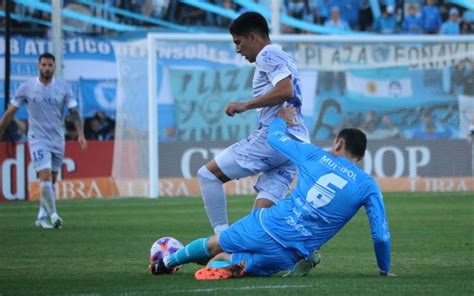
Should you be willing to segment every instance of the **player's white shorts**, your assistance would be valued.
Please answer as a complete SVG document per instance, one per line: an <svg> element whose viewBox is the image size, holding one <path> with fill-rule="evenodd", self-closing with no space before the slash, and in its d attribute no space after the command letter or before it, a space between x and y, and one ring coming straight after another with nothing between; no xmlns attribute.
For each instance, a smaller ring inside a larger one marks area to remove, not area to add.
<svg viewBox="0 0 474 296"><path fill-rule="evenodd" d="M290 160L270 146L267 142L268 129L262 128L255 131L246 138L230 146L216 156L215 161L223 173L230 179L237 179L262 173L258 178L254 188L258 194L257 198L265 198L271 200L275 203L284 198L291 188L291 184L297 173L297 168Z"/></svg>
<svg viewBox="0 0 474 296"><path fill-rule="evenodd" d="M49 149L43 146L39 146L35 145L36 146L30 146L30 154L33 164L34 168L37 172L46 169L50 169L54 172L58 172L61 168L63 161L64 153L53 152Z"/></svg>

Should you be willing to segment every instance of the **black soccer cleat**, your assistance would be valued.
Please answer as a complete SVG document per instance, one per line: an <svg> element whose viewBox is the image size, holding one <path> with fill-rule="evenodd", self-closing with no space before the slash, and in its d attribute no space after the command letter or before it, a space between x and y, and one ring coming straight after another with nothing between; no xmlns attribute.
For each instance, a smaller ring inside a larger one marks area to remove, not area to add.
<svg viewBox="0 0 474 296"><path fill-rule="evenodd" d="M176 268L169 269L165 267L165 265L162 259L161 259L151 263L148 268L152 274L152 275L171 274L175 272L176 270Z"/></svg>

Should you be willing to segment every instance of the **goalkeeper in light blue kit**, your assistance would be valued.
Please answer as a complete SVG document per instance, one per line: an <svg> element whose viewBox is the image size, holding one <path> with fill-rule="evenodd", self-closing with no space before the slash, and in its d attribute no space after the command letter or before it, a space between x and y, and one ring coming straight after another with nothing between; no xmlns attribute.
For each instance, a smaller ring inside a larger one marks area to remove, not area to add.
<svg viewBox="0 0 474 296"><path fill-rule="evenodd" d="M53 75L56 67L54 55L46 52L40 56L38 61L39 77L31 79L22 84L5 112L0 124L0 137L21 106L26 105L28 113L28 142L30 153L34 168L38 174L41 188L41 195L40 208L37 216L36 225L44 229L62 228L63 220L57 213L55 200L56 196L54 185L63 162L65 141L64 118L64 109L68 108L78 134L78 141L84 151L88 145L84 136L81 118L77 109L78 103L70 87L66 82L54 79Z"/></svg>
<svg viewBox="0 0 474 296"><path fill-rule="evenodd" d="M364 133L357 129L342 129L334 141L330 154L317 146L295 140L288 134L286 125L294 125L295 107L281 107L277 118L270 125L268 141L271 146L294 162L299 167L299 177L296 187L288 198L281 200L273 207L254 210L218 235L195 240L179 251L160 261L154 262L149 267L153 274L173 273L176 266L190 262L199 262L214 257L206 267L197 271L195 277L202 280L223 279L245 275L256 276L268 276L280 271L289 270L296 275L304 275L309 271L304 269L298 274L298 264L307 260L329 240L356 214L360 207L364 206L369 220L378 268L380 275L387 276L393 275L390 271L390 234L386 217L382 195L376 181L356 166L357 162L363 158L367 141ZM219 267L217 263L225 262L229 265Z"/></svg>

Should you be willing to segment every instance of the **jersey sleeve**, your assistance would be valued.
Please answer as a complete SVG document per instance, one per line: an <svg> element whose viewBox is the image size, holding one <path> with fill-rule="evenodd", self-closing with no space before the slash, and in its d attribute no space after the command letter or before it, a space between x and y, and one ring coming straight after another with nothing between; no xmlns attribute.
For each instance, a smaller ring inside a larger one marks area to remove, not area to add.
<svg viewBox="0 0 474 296"><path fill-rule="evenodd" d="M265 72L269 80L272 84L274 86L280 81L285 78L291 75L291 71L288 67L287 58L284 52L280 51L272 50L267 50L261 53L263 54L257 58L257 64L260 69Z"/></svg>
<svg viewBox="0 0 474 296"><path fill-rule="evenodd" d="M383 197L378 186L373 179L370 179L368 187L366 201L364 205L368 218L371 230L372 240L373 238L374 249L379 269L384 272L389 272L390 270L391 257L390 252L391 245L390 234L383 201Z"/></svg>
<svg viewBox="0 0 474 296"><path fill-rule="evenodd" d="M28 87L26 83L23 83L17 91L14 96L10 101L10 103L14 106L18 108L24 105L27 101Z"/></svg>
<svg viewBox="0 0 474 296"><path fill-rule="evenodd" d="M269 128L268 136L267 140L270 146L279 152L283 154L298 166L302 166L307 158L312 155L324 152L322 149L309 143L300 142L289 137L286 133L286 125L285 121L281 118L277 118L272 121Z"/></svg>
<svg viewBox="0 0 474 296"><path fill-rule="evenodd" d="M65 97L66 95L65 101L66 99L66 107L69 109L74 108L78 106L78 103L76 98L73 92L71 87L67 84L65 84L65 88L66 92Z"/></svg>

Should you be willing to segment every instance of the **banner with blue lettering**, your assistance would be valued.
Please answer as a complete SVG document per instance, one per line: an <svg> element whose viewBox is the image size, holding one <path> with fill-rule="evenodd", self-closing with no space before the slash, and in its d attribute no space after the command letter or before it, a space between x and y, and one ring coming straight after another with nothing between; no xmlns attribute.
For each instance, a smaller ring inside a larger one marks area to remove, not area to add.
<svg viewBox="0 0 474 296"><path fill-rule="evenodd" d="M245 137L256 128L257 121L257 112L253 110L239 114L235 117L227 117L224 112L227 104L231 101L245 101L252 97L251 86L254 69L250 67L222 67L217 70L187 70L169 69L171 83L170 87L176 108L177 130L177 140L182 141L208 141L231 140Z"/></svg>

